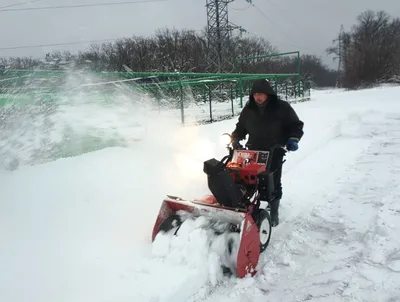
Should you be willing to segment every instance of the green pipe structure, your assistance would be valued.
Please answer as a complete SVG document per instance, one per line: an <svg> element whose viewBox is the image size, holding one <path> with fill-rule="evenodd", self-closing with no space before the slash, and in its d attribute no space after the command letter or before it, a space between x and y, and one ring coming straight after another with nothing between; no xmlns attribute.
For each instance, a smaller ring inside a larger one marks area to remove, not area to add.
<svg viewBox="0 0 400 302"><path fill-rule="evenodd" d="M225 101L230 95L232 115L234 117L234 98L240 98L240 107L243 107L243 88L250 89L249 82L261 78L274 80L277 87L278 81L300 76L298 73L278 74L264 73L260 74L246 73L190 73L168 72L94 72L39 70L10 70L0 69L0 105L12 104L22 106L31 102L56 102L60 100L67 100L69 96L73 96L79 91L84 93L93 100L101 102L113 102L115 95L121 92L130 94L134 97L139 90L153 95L155 99L164 101L160 105L180 109L181 113L181 121L183 125L186 119L185 110L185 93L183 89L192 88L191 93L198 98L202 99L204 103L208 103L209 117L211 122L219 118L213 110L212 101L214 97L220 101ZM295 83L282 83L287 86L280 86L280 90L287 95L292 94L293 89L288 89L287 85L291 85ZM67 84L71 77L74 88ZM86 77L93 81L87 84ZM255 57L243 58L249 60Z"/></svg>
<svg viewBox="0 0 400 302"><path fill-rule="evenodd" d="M301 73L301 65L300 52L298 51L292 51L294 52L277 53L266 55L260 56L256 56L239 58L235 58L234 63L234 69L236 73L239 73L238 68L238 61L247 61L259 59L266 59L274 57L282 56L286 55L297 54L297 74L300 75Z"/></svg>
<svg viewBox="0 0 400 302"><path fill-rule="evenodd" d="M212 79L217 78L236 78L252 76L256 75L263 77L271 77L277 74L259 74L227 73L178 73L156 72L101 72L97 73L89 72L76 72L76 74L81 76L90 75L98 77L101 76L116 76L126 78L139 78L137 79L148 77L172 77L177 78L188 77L207 78L207 77ZM70 73L66 71L46 71L40 70L36 71L26 70L0 70L0 75L12 75L14 76L30 74L35 77L46 76L54 76L69 75ZM287 76L292 74L284 75L286 74L278 74L281 76ZM20 78L14 78L14 80L18 80Z"/></svg>
<svg viewBox="0 0 400 302"><path fill-rule="evenodd" d="M274 79L293 77L297 76L297 74L258 74L236 73L228 73L224 74L218 73L151 73L147 72L131 73L118 73L103 72L96 74L101 76L110 75L119 75L120 77L114 80L109 81L84 84L77 83L76 88L95 86L100 86L110 84L124 83L127 80L120 80L121 77L125 79L132 75L132 84L143 87L152 88L150 87L165 88L178 88L182 85L195 87L210 84L237 83L238 81L241 87L243 82L261 78ZM6 87L1 87L2 81L6 82L11 81L25 81L33 78L48 77L55 75L59 77L69 75L66 71L36 71L33 73L29 70L8 70L2 74L12 75L12 78L0 79L0 91L8 88ZM162 81L147 83L136 83L135 81L149 76L157 78L162 77L174 77L178 79L174 80L170 79L166 81L160 80ZM61 88L62 84L49 83L51 87L47 87L44 82L38 90L56 93L57 89ZM26 85L20 85L17 89L13 88L17 94L23 91L33 90L38 91L37 87ZM87 73L76 73L77 76L94 73L89 72ZM19 75L22 77L14 77Z"/></svg>
<svg viewBox="0 0 400 302"><path fill-rule="evenodd" d="M297 56L297 65L296 70L297 68L298 84L298 90L300 94L301 88L301 63L300 52L298 51L291 51L293 52L276 53L260 56L253 56L249 57L235 58L234 61L234 70L236 73L240 73L238 69L239 69L238 63L240 62L247 61L263 59L269 59L269 58L296 54ZM304 91L303 93L302 92L304 98Z"/></svg>
<svg viewBox="0 0 400 302"><path fill-rule="evenodd" d="M224 79L206 80L201 79L197 80L183 81L175 81L167 82L153 83L141 84L140 86L150 87L155 86L153 87L166 88L176 88L181 86L179 85L188 86L201 86L209 84L233 83L238 83L239 79L243 81L249 81L264 78L269 79L267 78L273 79L293 77L297 77L297 74L261 74L259 75L253 74L248 75L241 77L228 77ZM235 74L230 74L233 75Z"/></svg>

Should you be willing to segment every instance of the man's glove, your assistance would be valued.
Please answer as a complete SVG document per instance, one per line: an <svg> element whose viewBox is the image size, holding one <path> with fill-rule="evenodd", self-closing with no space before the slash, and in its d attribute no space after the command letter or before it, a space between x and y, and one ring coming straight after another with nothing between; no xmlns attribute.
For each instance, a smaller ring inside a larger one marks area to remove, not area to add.
<svg viewBox="0 0 400 302"><path fill-rule="evenodd" d="M286 146L287 150L290 151L296 151L298 148L298 141L300 141L296 138L290 138L287 143Z"/></svg>

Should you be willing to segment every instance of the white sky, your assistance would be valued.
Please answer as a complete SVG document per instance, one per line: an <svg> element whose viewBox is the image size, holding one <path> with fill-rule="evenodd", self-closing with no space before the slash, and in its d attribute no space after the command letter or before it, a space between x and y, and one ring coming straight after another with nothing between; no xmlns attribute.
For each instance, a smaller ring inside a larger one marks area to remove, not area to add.
<svg viewBox="0 0 400 302"><path fill-rule="evenodd" d="M59 46L15 49L5 50L1 48L49 44L66 43L80 41L110 39L135 35L152 35L156 29L165 27L186 28L201 30L206 26L207 19L205 5L207 0L170 0L165 2L147 3L139 3L127 5L46 10L10 11L0 11L0 56L24 56L43 57L48 51L65 49L75 52L86 48L88 44L79 44ZM335 68L335 64L325 52L339 32L342 23L346 31L355 23L357 15L367 9L384 10L396 17L400 17L400 0L253 0L254 4L264 12L265 16L242 0L235 0L230 6L229 16L230 21L245 28L249 33L265 37L282 52L299 50L303 53L309 53L321 56L326 63ZM123 2L128 0L31 0L29 4L8 7L8 9L32 8L65 5L77 5L97 3ZM11 5L28 2L28 0L0 0L0 8Z"/></svg>

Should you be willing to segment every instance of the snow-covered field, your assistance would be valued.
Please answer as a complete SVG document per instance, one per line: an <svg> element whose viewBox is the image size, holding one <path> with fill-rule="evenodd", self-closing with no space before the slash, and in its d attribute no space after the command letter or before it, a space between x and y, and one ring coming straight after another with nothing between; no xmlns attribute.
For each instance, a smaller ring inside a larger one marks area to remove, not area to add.
<svg viewBox="0 0 400 302"><path fill-rule="evenodd" d="M162 199L168 193L190 198L209 192L201 166L205 159L226 155L220 139L222 133L232 131L237 119L195 127L180 127L178 121L140 113L141 139L128 131L136 129L127 111L115 111L110 115L96 111L96 121L82 106L61 122L70 123L76 129L90 123L105 131L112 124L115 132L128 138L129 147L114 147L31 166L20 166L15 171L0 170L0 301L15 302L42 302L213 301L400 301L400 159L400 87L386 87L353 92L333 91L313 92L311 101L292 105L305 123L305 135L297 152L288 154L283 176L284 194L280 215L281 223L273 232L269 247L261 257L258 275L253 278L238 279L221 276L217 271L219 246L212 252L207 244L212 238L199 229L188 229L186 235L176 239L169 245L160 240L152 246L150 242L152 227ZM22 142L21 153L28 154L30 144ZM27 133L29 124L25 124L15 135Z"/></svg>

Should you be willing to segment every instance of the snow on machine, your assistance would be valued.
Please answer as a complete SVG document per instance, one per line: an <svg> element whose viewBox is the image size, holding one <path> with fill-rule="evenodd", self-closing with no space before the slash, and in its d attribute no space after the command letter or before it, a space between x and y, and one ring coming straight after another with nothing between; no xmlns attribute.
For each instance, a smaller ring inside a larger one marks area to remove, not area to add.
<svg viewBox="0 0 400 302"><path fill-rule="evenodd" d="M206 216L213 221L227 223L229 227L225 231L237 233L240 240L238 248L235 267L237 276L241 278L249 274L253 277L256 273L256 267L258 263L260 254L267 248L271 235L271 221L268 207L264 209L261 205L259 188L260 180L266 187L268 202L273 201L273 173L270 169L273 153L276 148L283 148L275 145L270 151L262 151L242 149L233 149L231 145L232 139L227 145L229 154L219 160L213 158L204 162L203 170L207 176L207 183L211 193L194 200L186 200L180 197L168 195L163 201L153 229L152 240L154 241L159 232L172 232L177 235L180 227L187 217L195 217Z"/></svg>

